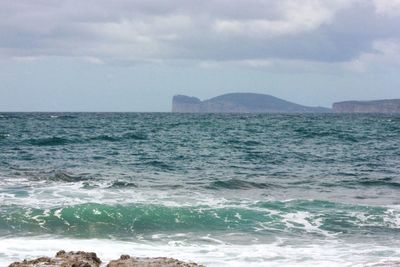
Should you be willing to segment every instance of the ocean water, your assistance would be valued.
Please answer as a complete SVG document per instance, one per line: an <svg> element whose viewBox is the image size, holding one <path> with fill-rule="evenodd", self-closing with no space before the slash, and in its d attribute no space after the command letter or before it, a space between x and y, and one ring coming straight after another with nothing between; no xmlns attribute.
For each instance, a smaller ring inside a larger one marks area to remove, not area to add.
<svg viewBox="0 0 400 267"><path fill-rule="evenodd" d="M105 261L127 254L138 256L168 256L212 266L367 266L382 262L400 260L400 116L388 115L352 115L318 114L298 115L266 114L181 114L159 113L0 113L0 266L6 266L12 261L41 256L52 256L59 249L95 251Z"/></svg>

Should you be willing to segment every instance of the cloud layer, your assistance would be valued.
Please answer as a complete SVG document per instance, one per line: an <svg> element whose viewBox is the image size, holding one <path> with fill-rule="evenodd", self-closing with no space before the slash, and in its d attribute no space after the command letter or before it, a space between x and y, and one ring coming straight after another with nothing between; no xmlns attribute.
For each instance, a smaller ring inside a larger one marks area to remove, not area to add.
<svg viewBox="0 0 400 267"><path fill-rule="evenodd" d="M21 60L34 60L38 58L55 56L80 58L96 64L109 63L188 61L196 62L201 66L232 63L254 67L267 67L277 63L288 62L310 62L314 64L340 64L354 70L365 70L371 64L396 64L400 51L400 0L284 0L280 1L264 0L239 0L235 1L219 0L198 1L176 0L148 0L144 1L120 0L88 0L84 1L72 0L29 0L9 1L0 1L0 57Z"/></svg>

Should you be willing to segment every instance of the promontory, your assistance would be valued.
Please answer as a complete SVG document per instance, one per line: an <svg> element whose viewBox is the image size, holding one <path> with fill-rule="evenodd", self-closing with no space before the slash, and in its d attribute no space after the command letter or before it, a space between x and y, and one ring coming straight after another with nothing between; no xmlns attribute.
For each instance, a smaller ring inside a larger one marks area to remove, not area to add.
<svg viewBox="0 0 400 267"><path fill-rule="evenodd" d="M172 112L185 113L322 113L331 112L331 109L322 107L313 107L305 106L284 100L270 95L253 93L229 93L206 100L202 101L199 98L182 95L177 95L173 97L172 104Z"/></svg>
<svg viewBox="0 0 400 267"><path fill-rule="evenodd" d="M338 102L333 104L333 111L339 113L400 113L400 99L388 99L386 100L360 101L350 101Z"/></svg>

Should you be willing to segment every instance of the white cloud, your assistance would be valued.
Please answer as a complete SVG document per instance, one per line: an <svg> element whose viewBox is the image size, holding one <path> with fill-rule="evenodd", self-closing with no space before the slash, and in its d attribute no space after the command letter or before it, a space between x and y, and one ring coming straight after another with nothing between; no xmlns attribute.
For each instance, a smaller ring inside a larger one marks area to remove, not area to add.
<svg viewBox="0 0 400 267"><path fill-rule="evenodd" d="M256 19L240 20L232 19L216 20L214 27L217 32L238 35L242 35L254 37L273 37L278 35L295 34L314 30L324 24L331 22L336 12L341 9L349 6L352 1L319 1L315 0L299 1L282 1L278 7L280 15L280 18L276 19Z"/></svg>
<svg viewBox="0 0 400 267"><path fill-rule="evenodd" d="M13 57L12 59L17 62L27 63L30 62L34 62L40 60L40 57L34 56L16 56L18 57Z"/></svg>
<svg viewBox="0 0 400 267"><path fill-rule="evenodd" d="M114 57L118 59L139 60L152 60L159 58L167 57L169 52L167 44L170 42L177 41L184 34L192 28L192 21L188 16L178 15L164 16L148 17L136 19L123 19L117 22L110 22L90 23L82 24L81 27L88 35L92 35L96 41L88 49L97 54L109 57Z"/></svg>
<svg viewBox="0 0 400 267"><path fill-rule="evenodd" d="M343 64L345 68L350 70L359 72L363 72L367 71L372 68L385 67L391 66L394 67L400 67L400 40L380 40L374 42L373 47L375 52L363 53L357 58Z"/></svg>
<svg viewBox="0 0 400 267"><path fill-rule="evenodd" d="M396 16L400 15L400 0L374 0L374 4L376 9L376 12L381 15Z"/></svg>
<svg viewBox="0 0 400 267"><path fill-rule="evenodd" d="M104 64L104 61L98 58L94 57L83 57L82 60L89 63L93 64L100 65Z"/></svg>
<svg viewBox="0 0 400 267"><path fill-rule="evenodd" d="M243 60L238 60L216 61L202 61L197 65L201 68L206 69L222 69L225 67L229 66L251 68L268 68L274 66L275 62L274 60L264 59L247 59Z"/></svg>
<svg viewBox="0 0 400 267"><path fill-rule="evenodd" d="M96 34L114 41L139 42L147 43L153 40L163 40L168 41L177 39L182 32L191 28L191 21L190 17L181 15L173 15L171 16L165 16L151 17L136 19L125 19L115 22L95 23L87 24L86 29L92 31Z"/></svg>

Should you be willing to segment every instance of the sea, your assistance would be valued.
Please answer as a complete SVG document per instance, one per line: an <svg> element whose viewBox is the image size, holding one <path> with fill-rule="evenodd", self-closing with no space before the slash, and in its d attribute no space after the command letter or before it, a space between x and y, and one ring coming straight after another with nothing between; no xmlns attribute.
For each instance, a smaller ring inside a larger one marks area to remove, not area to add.
<svg viewBox="0 0 400 267"><path fill-rule="evenodd" d="M0 113L0 266L7 266L13 261L53 255L60 249L94 251L105 263L124 254L143 257L166 256L210 266L363 266L400 261L400 115L356 114L185 114L163 113Z"/></svg>

